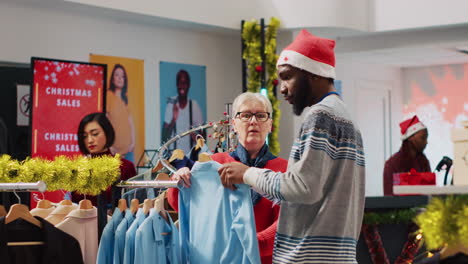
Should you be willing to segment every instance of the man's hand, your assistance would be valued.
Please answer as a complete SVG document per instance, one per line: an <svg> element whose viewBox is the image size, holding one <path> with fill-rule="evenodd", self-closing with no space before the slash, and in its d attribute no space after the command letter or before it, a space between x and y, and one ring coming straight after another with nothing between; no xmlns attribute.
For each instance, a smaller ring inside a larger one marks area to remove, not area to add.
<svg viewBox="0 0 468 264"><path fill-rule="evenodd" d="M240 184L244 183L243 178L245 172L249 167L239 162L233 162L231 163L227 163L218 169L218 173L220 174L221 182L223 186L232 190L236 189L234 185L235 184Z"/></svg>
<svg viewBox="0 0 468 264"><path fill-rule="evenodd" d="M177 181L178 181L181 179L182 179L184 188L185 187L188 188L191 186L190 176L191 178L191 173L189 168L187 167L183 167L176 171L174 175L172 176L172 180Z"/></svg>

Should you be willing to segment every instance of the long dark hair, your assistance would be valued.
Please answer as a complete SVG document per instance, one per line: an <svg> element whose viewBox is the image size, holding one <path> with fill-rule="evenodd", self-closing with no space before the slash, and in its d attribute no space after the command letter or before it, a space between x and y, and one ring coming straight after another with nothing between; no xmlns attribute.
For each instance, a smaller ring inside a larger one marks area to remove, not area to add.
<svg viewBox="0 0 468 264"><path fill-rule="evenodd" d="M105 113L99 112L95 112L97 113L92 113L87 115L81 120L79 125L77 134L78 138L78 143L80 151L84 154L90 154L84 142L84 129L87 124L91 122L96 121L102 128L104 132L106 137L106 141L105 148L112 146L115 140L115 132L113 127L111 123L107 117Z"/></svg>
<svg viewBox="0 0 468 264"><path fill-rule="evenodd" d="M110 91L115 92L116 88L114 83L113 80L115 71L119 68L123 70L124 74L124 85L122 88L121 95L121 99L126 103L124 104L128 104L128 99L127 95L128 87L128 80L126 71L122 64L116 64L113 69L112 73L110 76L110 82L109 90L112 90Z"/></svg>

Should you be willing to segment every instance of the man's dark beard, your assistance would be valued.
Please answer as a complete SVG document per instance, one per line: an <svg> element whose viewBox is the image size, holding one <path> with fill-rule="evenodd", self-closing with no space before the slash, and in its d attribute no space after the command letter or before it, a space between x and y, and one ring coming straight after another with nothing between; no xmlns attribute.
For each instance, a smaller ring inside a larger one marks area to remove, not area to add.
<svg viewBox="0 0 468 264"><path fill-rule="evenodd" d="M309 106L310 102L308 101L308 97L309 97L308 93L311 89L310 90L308 86L307 79L304 77L306 76L302 76L298 78L297 82L297 86L295 90L295 94L293 100L293 111L295 115L300 116L305 108Z"/></svg>

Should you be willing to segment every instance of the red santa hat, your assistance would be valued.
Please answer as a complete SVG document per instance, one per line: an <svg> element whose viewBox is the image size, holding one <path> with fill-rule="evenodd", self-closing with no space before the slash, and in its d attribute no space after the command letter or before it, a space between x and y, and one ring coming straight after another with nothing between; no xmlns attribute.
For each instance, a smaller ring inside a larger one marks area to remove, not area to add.
<svg viewBox="0 0 468 264"><path fill-rule="evenodd" d="M286 64L296 67L322 77L331 78L335 79L335 56L334 52L335 42L334 40L322 38L315 36L303 29L300 32L293 42L282 51L277 62L277 67Z"/></svg>
<svg viewBox="0 0 468 264"><path fill-rule="evenodd" d="M400 123L401 133L401 139L404 140L408 139L410 137L416 133L421 130L426 129L426 126L421 122L420 121L416 115L413 116L413 117L404 121Z"/></svg>

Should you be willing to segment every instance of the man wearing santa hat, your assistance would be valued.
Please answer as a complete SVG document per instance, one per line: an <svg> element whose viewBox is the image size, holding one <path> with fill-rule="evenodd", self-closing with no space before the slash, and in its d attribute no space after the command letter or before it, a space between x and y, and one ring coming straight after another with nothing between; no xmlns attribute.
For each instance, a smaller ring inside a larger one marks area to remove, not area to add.
<svg viewBox="0 0 468 264"><path fill-rule="evenodd" d="M356 263L356 247L362 221L365 196L365 160L361 135L358 129L354 124L342 100L335 90L333 83L335 76L335 56L334 51L335 41L318 37L302 30L293 42L282 51L276 65L281 83L281 92L293 106L293 110L296 115L301 115L305 108L311 106L304 114L304 120L291 150L287 173L280 173L258 168L250 168L240 163L225 163L219 170L221 181L227 188L235 188L234 184L248 184L268 198L281 203L280 213L273 257L273 263Z"/></svg>
<svg viewBox="0 0 468 264"><path fill-rule="evenodd" d="M412 169L414 169L418 172L431 172L430 164L423 152L427 144L428 132L426 126L420 121L416 115L400 123L402 145L399 151L393 155L385 162L384 173L384 195L393 195L393 174L396 173L408 172Z"/></svg>

